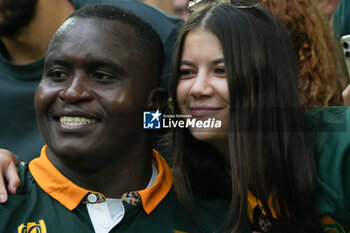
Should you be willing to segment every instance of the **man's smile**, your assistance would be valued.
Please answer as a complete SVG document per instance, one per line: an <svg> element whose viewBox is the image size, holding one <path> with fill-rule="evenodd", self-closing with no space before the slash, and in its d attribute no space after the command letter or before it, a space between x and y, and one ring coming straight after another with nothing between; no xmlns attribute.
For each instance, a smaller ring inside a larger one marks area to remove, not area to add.
<svg viewBox="0 0 350 233"><path fill-rule="evenodd" d="M61 126L66 127L74 127L89 124L93 124L97 122L96 119L87 118L85 117L61 116L59 120L61 124Z"/></svg>

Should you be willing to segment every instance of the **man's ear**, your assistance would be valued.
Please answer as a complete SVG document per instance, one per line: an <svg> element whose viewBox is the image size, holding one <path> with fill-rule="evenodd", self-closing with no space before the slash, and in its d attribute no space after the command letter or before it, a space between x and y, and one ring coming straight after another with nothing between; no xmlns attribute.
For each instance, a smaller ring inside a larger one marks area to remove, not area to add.
<svg viewBox="0 0 350 233"><path fill-rule="evenodd" d="M158 110L158 109L162 112L166 112L166 111L168 108L168 95L169 97L168 91L167 89L158 87L153 89L152 90L148 98L148 106L147 106L149 110L154 111Z"/></svg>

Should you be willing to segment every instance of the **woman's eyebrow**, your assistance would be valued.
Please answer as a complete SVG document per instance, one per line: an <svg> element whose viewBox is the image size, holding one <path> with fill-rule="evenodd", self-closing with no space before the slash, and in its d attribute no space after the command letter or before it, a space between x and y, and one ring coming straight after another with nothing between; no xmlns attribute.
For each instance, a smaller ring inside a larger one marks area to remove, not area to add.
<svg viewBox="0 0 350 233"><path fill-rule="evenodd" d="M187 65L192 66L195 64L193 62L186 60L181 60L181 65Z"/></svg>
<svg viewBox="0 0 350 233"><path fill-rule="evenodd" d="M219 59L215 59L209 62L209 64L216 64L224 62L224 58L217 58ZM193 62L186 60L182 60L181 63L181 65L186 65L193 66L194 64Z"/></svg>
<svg viewBox="0 0 350 233"><path fill-rule="evenodd" d="M219 59L215 59L210 62L212 64L216 64L224 62L224 58L217 58Z"/></svg>

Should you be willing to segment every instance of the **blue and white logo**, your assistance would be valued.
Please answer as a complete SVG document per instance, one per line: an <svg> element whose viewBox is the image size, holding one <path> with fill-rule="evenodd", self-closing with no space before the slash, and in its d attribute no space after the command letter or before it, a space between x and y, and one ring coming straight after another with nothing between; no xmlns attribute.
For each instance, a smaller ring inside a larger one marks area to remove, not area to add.
<svg viewBox="0 0 350 233"><path fill-rule="evenodd" d="M147 111L143 113L143 128L146 129L160 129L161 127L161 117L159 117L163 114L161 114L158 109L155 113L155 111Z"/></svg>

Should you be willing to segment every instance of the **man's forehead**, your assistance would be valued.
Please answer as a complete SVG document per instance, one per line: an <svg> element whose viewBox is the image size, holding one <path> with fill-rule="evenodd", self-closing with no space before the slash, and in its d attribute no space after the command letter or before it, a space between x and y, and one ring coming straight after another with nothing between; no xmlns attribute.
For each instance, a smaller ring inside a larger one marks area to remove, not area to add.
<svg viewBox="0 0 350 233"><path fill-rule="evenodd" d="M79 23L79 19L74 17L72 18L70 18L65 21L59 28L55 34L56 35L54 36L63 34L65 33L71 29L72 27L78 23Z"/></svg>
<svg viewBox="0 0 350 233"><path fill-rule="evenodd" d="M136 46L137 42L134 35L134 30L132 26L125 25L124 23L119 23L115 29L111 29L111 26L103 23L101 25L101 21L117 25L118 21L94 19L78 18L72 18L67 20L58 33L54 37L49 46L45 58L45 65L52 64L63 61L72 65L83 65L99 62L99 64L110 64L114 63L121 67L127 67L130 63L134 66L143 66L143 58ZM120 25L127 26L122 28L121 29Z"/></svg>
<svg viewBox="0 0 350 233"><path fill-rule="evenodd" d="M79 18L73 17L66 20L62 26L58 30L55 34L50 44L49 49L55 49L58 47L67 46L67 44L76 44L83 47L90 46L101 46L99 47L107 46L111 46L121 48L121 47L130 49L134 47L135 38L134 33L134 28L131 26L123 23L119 21L115 21L97 18Z"/></svg>
<svg viewBox="0 0 350 233"><path fill-rule="evenodd" d="M123 35L127 35L134 34L135 29L130 25L129 25L117 20L111 20L93 17L89 18L72 17L72 18L67 19L57 31L54 37L70 34L73 32L78 32L83 34L87 32L96 31L102 31L101 36L109 36L117 38L123 37Z"/></svg>

